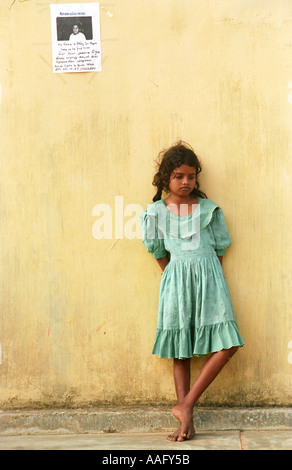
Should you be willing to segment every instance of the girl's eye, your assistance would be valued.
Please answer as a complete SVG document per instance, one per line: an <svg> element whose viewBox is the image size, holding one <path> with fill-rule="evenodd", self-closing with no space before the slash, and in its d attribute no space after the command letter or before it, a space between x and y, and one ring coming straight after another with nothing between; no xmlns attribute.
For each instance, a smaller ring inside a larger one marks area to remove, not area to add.
<svg viewBox="0 0 292 470"><path fill-rule="evenodd" d="M177 174L179 175L175 174L174 174L173 178L182 179L183 177L183 175ZM195 175L191 175L187 178L190 180L193 180L195 177Z"/></svg>

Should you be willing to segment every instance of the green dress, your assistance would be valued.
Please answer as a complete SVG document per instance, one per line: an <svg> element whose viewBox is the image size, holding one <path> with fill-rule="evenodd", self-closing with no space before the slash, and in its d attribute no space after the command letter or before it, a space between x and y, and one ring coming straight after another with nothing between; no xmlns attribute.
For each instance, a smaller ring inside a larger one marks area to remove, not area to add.
<svg viewBox="0 0 292 470"><path fill-rule="evenodd" d="M195 356L204 356L209 353L237 346L243 346L243 341L238 330L230 297L221 264L217 256L224 256L225 250L232 244L226 225L223 213L220 207L210 200L197 197L199 203L191 214L184 216L179 216L169 211L163 199L149 205L140 218L143 237L142 241L155 259L164 257L170 252L170 261L162 274L159 297L158 319L154 345L152 353L164 358L176 358L183 359Z"/></svg>

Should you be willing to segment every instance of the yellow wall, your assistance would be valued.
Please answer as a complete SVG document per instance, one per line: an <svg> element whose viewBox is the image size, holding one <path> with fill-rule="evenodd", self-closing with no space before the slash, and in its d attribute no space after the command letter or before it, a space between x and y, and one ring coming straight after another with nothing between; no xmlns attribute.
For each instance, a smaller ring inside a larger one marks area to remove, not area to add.
<svg viewBox="0 0 292 470"><path fill-rule="evenodd" d="M133 202L145 209L155 193L151 184L157 152L180 138L192 144L202 161L201 188L223 208L233 242L224 259L224 269L240 330L246 343L199 401L203 404L259 405L291 403L291 257L292 45L292 2L288 0L132 0L100 1L101 23L102 72L53 75L49 0L1 0L0 59L1 107L1 297L0 340L2 351L0 369L0 403L2 407L97 404L102 403L170 403L175 401L171 360L161 360L151 355L156 325L160 270L139 239L95 239L92 230L97 217L92 215L93 209L99 203L108 204L114 212L115 196L123 196L124 207ZM192 373L195 378L205 359L194 359Z"/></svg>

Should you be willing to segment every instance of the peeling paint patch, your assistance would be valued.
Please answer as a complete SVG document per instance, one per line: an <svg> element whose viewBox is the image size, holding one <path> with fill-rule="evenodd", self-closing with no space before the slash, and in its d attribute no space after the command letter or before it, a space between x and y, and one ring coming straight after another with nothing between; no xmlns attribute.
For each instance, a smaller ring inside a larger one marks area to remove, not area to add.
<svg viewBox="0 0 292 470"><path fill-rule="evenodd" d="M106 13L106 15L110 17L111 19L114 15L109 11L104 12ZM104 9L105 11L105 7L101 7L103 11Z"/></svg>

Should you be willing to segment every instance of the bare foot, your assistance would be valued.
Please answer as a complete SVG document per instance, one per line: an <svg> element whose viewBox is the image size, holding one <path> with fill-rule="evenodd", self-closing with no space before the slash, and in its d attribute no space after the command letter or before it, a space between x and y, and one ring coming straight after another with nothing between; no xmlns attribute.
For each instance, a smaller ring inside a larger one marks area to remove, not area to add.
<svg viewBox="0 0 292 470"><path fill-rule="evenodd" d="M181 433L181 426L179 426L177 430L173 433L169 435L168 434L167 440L172 441L177 441L177 440L179 437Z"/></svg>
<svg viewBox="0 0 292 470"><path fill-rule="evenodd" d="M192 439L195 435L195 431L193 423L193 415L192 410L189 409L185 407L181 404L177 404L176 406L172 408L172 412L175 417L181 422L180 430L180 434L177 438L176 440L180 442L185 440L188 439Z"/></svg>

